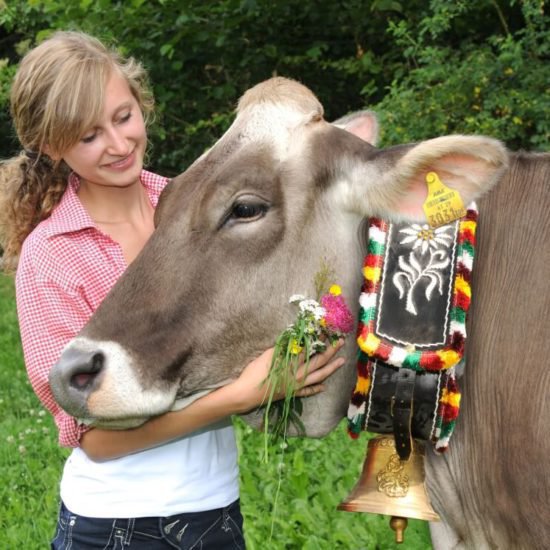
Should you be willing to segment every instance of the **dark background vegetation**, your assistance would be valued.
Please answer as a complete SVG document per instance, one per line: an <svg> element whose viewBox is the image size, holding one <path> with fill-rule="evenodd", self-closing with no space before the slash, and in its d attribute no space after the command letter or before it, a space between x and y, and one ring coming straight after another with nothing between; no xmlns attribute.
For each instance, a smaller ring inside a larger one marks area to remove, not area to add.
<svg viewBox="0 0 550 550"><path fill-rule="evenodd" d="M379 112L383 125L382 144L417 140L448 133L484 133L502 139L513 149L548 150L550 127L550 79L548 18L542 0L344 0L338 1L314 0L128 0L122 1L84 0L0 1L0 156L5 158L18 149L9 120L8 103L9 83L21 54L57 29L79 29L92 33L141 60L149 71L158 105L157 123L151 131L153 169L170 176L182 170L220 136L230 123L237 100L248 87L275 74L298 79L312 89L324 104L329 121L350 111L369 107Z"/></svg>

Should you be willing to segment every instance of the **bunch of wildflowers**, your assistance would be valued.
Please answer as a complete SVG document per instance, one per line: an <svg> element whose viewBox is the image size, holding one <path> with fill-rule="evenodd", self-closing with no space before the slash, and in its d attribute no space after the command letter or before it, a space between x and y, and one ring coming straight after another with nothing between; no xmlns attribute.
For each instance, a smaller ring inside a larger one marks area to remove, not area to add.
<svg viewBox="0 0 550 550"><path fill-rule="evenodd" d="M291 421L301 433L305 430L300 418L302 408L300 399L293 395L301 387L296 378L298 368L304 363L306 372L302 378L306 376L310 358L316 353L325 351L328 345L335 345L338 340L353 330L354 320L338 285L332 285L327 293L323 294L318 301L299 295L292 295L289 302L296 305L298 310L296 320L283 331L276 340L270 372L265 381L268 387L264 417L265 443L265 454L267 458L267 444L270 431L273 438L286 437L288 425ZM277 389L285 387L285 396L282 400L274 402L273 397Z"/></svg>

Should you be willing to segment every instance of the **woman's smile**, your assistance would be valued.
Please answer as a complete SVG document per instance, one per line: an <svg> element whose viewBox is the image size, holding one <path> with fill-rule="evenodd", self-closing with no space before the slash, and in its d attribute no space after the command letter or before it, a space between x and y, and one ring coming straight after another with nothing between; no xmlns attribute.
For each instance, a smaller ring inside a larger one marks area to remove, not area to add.
<svg viewBox="0 0 550 550"><path fill-rule="evenodd" d="M125 170L133 165L136 157L135 152L135 148L130 154L123 158L113 162L102 165L105 168L113 170L121 171Z"/></svg>

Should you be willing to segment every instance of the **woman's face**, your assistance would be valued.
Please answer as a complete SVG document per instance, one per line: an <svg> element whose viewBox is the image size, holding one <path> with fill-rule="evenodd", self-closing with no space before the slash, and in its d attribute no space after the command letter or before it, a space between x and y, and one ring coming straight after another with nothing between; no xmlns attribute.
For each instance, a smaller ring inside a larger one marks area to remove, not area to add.
<svg viewBox="0 0 550 550"><path fill-rule="evenodd" d="M79 175L82 183L110 187L126 187L138 181L142 167L146 144L146 131L141 110L126 81L117 71L113 72L107 83L102 115L94 127L87 130L78 143L61 156L71 169Z"/></svg>

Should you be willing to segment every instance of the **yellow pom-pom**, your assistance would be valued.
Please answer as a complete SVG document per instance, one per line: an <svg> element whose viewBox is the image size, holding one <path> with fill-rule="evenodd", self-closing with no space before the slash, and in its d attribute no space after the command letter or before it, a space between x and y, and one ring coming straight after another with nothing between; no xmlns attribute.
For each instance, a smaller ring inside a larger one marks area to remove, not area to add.
<svg viewBox="0 0 550 550"><path fill-rule="evenodd" d="M369 355L373 355L379 347L380 343L380 339L373 334L369 333L366 339L362 342L358 342L362 350Z"/></svg>
<svg viewBox="0 0 550 550"><path fill-rule="evenodd" d="M462 275L457 275L456 279L455 280L455 284L456 288L462 292L469 298L471 298L471 288L469 284L464 278Z"/></svg>
<svg viewBox="0 0 550 550"><path fill-rule="evenodd" d="M455 351L450 349L446 350L436 351L436 353L443 363L443 368L446 369L451 367L455 365L460 361L461 357L462 356Z"/></svg>
<svg viewBox="0 0 550 550"><path fill-rule="evenodd" d="M334 284L330 287L329 292L330 294L336 296L340 295L342 291L340 286L336 284Z"/></svg>
<svg viewBox="0 0 550 550"><path fill-rule="evenodd" d="M371 381L370 378L364 378L360 376L359 376L356 383L355 391L364 395L368 393L370 386Z"/></svg>
<svg viewBox="0 0 550 550"><path fill-rule="evenodd" d="M363 272L364 276L367 280L372 282L375 283L379 281L381 276L381 268L379 267L373 267L367 266L363 268Z"/></svg>
<svg viewBox="0 0 550 550"><path fill-rule="evenodd" d="M461 397L460 393L454 392L450 392L444 387L440 401L441 403L450 405L457 408L460 406Z"/></svg>

